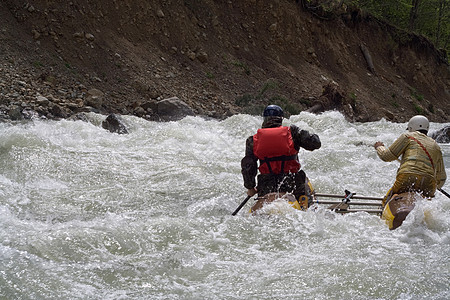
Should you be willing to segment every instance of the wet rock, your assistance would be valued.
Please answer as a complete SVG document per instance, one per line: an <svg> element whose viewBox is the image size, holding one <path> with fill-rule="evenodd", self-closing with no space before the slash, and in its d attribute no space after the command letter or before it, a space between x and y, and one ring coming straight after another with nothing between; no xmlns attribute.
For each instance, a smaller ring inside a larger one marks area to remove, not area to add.
<svg viewBox="0 0 450 300"><path fill-rule="evenodd" d="M349 104L343 105L343 109L342 107L345 116L350 122L354 122L355 119L353 107Z"/></svg>
<svg viewBox="0 0 450 300"><path fill-rule="evenodd" d="M84 113L76 113L78 114L74 114L67 119L75 121L80 120L84 122L89 122L87 115Z"/></svg>
<svg viewBox="0 0 450 300"><path fill-rule="evenodd" d="M30 109L25 109L22 111L22 115L24 119L30 119L28 120L35 119L39 118L39 114L35 111Z"/></svg>
<svg viewBox="0 0 450 300"><path fill-rule="evenodd" d="M431 137L437 141L435 142L442 143L450 143L450 126L447 126L431 134Z"/></svg>
<svg viewBox="0 0 450 300"><path fill-rule="evenodd" d="M191 116L195 115L191 107L177 97L174 97L162 100L157 103L157 113L163 121L170 121L179 120L187 116Z"/></svg>
<svg viewBox="0 0 450 300"><path fill-rule="evenodd" d="M321 103L317 103L315 104L311 107L306 110L306 112L315 113L319 113L323 111L324 109L323 105Z"/></svg>
<svg viewBox="0 0 450 300"><path fill-rule="evenodd" d="M356 108L357 115L356 116L355 121L360 122L366 122L370 120L370 116L368 111L364 104L360 103L357 103Z"/></svg>
<svg viewBox="0 0 450 300"><path fill-rule="evenodd" d="M128 131L122 120L119 115L111 114L101 123L103 128L108 130L113 133L124 134L128 134Z"/></svg>

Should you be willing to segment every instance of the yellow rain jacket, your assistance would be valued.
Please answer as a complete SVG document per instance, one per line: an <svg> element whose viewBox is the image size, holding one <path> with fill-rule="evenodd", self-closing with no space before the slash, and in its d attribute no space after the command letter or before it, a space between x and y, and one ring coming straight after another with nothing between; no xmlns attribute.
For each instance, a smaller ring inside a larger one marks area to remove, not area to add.
<svg viewBox="0 0 450 300"><path fill-rule="evenodd" d="M416 131L402 134L389 148L382 146L377 147L377 154L382 160L387 162L397 160L400 155L402 155L401 164L397 172L397 178L392 189L392 193L400 193L411 189L424 192L425 196L433 196L435 192L436 188L441 188L444 184L446 180L446 174L441 150L435 140L422 133Z"/></svg>

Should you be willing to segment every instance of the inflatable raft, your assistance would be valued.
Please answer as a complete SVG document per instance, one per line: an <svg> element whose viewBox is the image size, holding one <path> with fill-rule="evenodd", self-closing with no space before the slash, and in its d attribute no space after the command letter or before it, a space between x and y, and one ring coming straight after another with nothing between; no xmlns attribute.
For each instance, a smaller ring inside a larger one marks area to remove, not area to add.
<svg viewBox="0 0 450 300"><path fill-rule="evenodd" d="M414 209L416 201L424 198L415 192L410 192L392 195L384 205L384 198L358 196L346 190L344 196L337 195L316 193L309 179L307 183L306 195L301 196L298 200L294 195L289 193L270 193L261 197L256 198L256 202L251 206L250 213L255 213L265 205L275 201L287 201L294 209L305 211L314 204L332 205L327 208L337 213L364 212L371 213L380 215L386 222L390 230L395 229L402 225L408 214ZM341 201L319 200L316 198L341 198ZM371 200L366 202L355 201L355 199L366 200ZM357 205L358 208L349 208Z"/></svg>
<svg viewBox="0 0 450 300"><path fill-rule="evenodd" d="M294 195L287 193L270 193L262 197L256 198L256 201L250 210L251 214L257 211L267 204L276 201L287 201L294 209L305 211L313 205L331 205L327 208L340 214L355 212L364 212L381 215L382 212L381 207L383 198L358 196L355 193L345 190L345 195L341 196L342 195L324 194L316 193L310 181L308 179L307 184L306 194L301 196L298 200ZM340 201L334 200L320 200L317 198L340 198ZM370 200L368 201L358 201L360 200Z"/></svg>
<svg viewBox="0 0 450 300"><path fill-rule="evenodd" d="M423 199L423 197L416 193L412 192L404 192L406 193L396 194L392 195L384 207L381 218L385 220L391 231L401 226L403 222L406 218L409 213L414 209L416 200Z"/></svg>
<svg viewBox="0 0 450 300"><path fill-rule="evenodd" d="M279 193L275 192L267 194L261 197L256 198L256 201L251 208L249 212L253 213L260 209L265 205L270 203L276 200L284 200L288 202L292 207L296 209L305 211L313 203L314 199L314 189L312 186L311 182L307 179L306 191L306 195L302 195L299 199L296 199L294 195L289 193Z"/></svg>

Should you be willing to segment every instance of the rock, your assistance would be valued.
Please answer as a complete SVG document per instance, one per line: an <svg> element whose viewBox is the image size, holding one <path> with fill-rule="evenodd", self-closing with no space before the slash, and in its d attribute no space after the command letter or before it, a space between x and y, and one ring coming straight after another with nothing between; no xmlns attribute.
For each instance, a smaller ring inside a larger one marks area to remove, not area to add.
<svg viewBox="0 0 450 300"><path fill-rule="evenodd" d="M274 32L276 31L278 26L277 23L274 23L270 25L268 29L270 32Z"/></svg>
<svg viewBox="0 0 450 300"><path fill-rule="evenodd" d="M35 119L39 118L39 114L35 111L30 109L24 109L22 112L22 116L23 114L24 119L30 119L28 120Z"/></svg>
<svg viewBox="0 0 450 300"><path fill-rule="evenodd" d="M73 35L74 38L78 40L82 40L84 36L85 35L81 32L75 32Z"/></svg>
<svg viewBox="0 0 450 300"><path fill-rule="evenodd" d="M307 111L314 113L322 112L328 110L338 109L338 110L342 108L345 92L340 88L339 84L334 81L330 81L325 85L323 87L322 94L319 99L313 102L312 106Z"/></svg>
<svg viewBox="0 0 450 300"><path fill-rule="evenodd" d="M161 18L164 18L165 16L165 15L161 9L158 9L157 12L157 16Z"/></svg>
<svg viewBox="0 0 450 300"><path fill-rule="evenodd" d="M103 103L103 99L94 96L90 96L86 98L86 105L94 108L99 109L101 108Z"/></svg>
<svg viewBox="0 0 450 300"><path fill-rule="evenodd" d="M37 40L40 38L41 34L36 30L32 30L33 37L36 41Z"/></svg>
<svg viewBox="0 0 450 300"><path fill-rule="evenodd" d="M120 116L114 114L110 114L102 123L103 128L108 130L113 133L124 134L128 134L126 127L120 117Z"/></svg>
<svg viewBox="0 0 450 300"><path fill-rule="evenodd" d="M306 112L313 113L317 114L318 113L322 112L324 109L324 108L321 103L316 103L318 104L315 104L311 107L306 110Z"/></svg>
<svg viewBox="0 0 450 300"><path fill-rule="evenodd" d="M94 39L94 35L89 33L86 33L85 36L86 39L90 41L93 41Z"/></svg>
<svg viewBox="0 0 450 300"><path fill-rule="evenodd" d="M195 115L191 107L190 107L184 102L177 97L174 97L162 100L157 103L157 113L163 121L169 121L180 120L186 116L190 116Z"/></svg>
<svg viewBox="0 0 450 300"><path fill-rule="evenodd" d="M352 107L351 104L346 104L345 106L344 104L342 109L346 118L351 122L354 122L355 116L354 117L354 112Z"/></svg>
<svg viewBox="0 0 450 300"><path fill-rule="evenodd" d="M442 143L450 143L450 126L447 126L431 134L431 137L437 141L435 142Z"/></svg>
<svg viewBox="0 0 450 300"><path fill-rule="evenodd" d="M49 111L51 112L53 116L60 118L66 118L68 115L65 111L63 107L61 105L55 104L54 104Z"/></svg>
<svg viewBox="0 0 450 300"><path fill-rule="evenodd" d="M366 107L363 103L357 102L356 107L356 109L355 109L357 113L355 120L355 121L360 122L366 122L370 120L370 116L368 111Z"/></svg>
<svg viewBox="0 0 450 300"><path fill-rule="evenodd" d="M86 99L86 103L85 104L94 108L99 109L101 108L103 103L103 99L104 93L101 91L97 89L90 89L87 93L88 95Z"/></svg>
<svg viewBox="0 0 450 300"><path fill-rule="evenodd" d="M200 53L196 54L196 58L202 63L206 63L208 59L208 56L206 52L198 52Z"/></svg>
<svg viewBox="0 0 450 300"><path fill-rule="evenodd" d="M134 115L139 116L137 117L142 117L146 114L146 110L145 109L141 107L138 107L134 109Z"/></svg>
<svg viewBox="0 0 450 300"><path fill-rule="evenodd" d="M86 114L84 113L78 113L76 114L71 116L67 119L75 121L80 120L84 122L89 122L89 121Z"/></svg>
<svg viewBox="0 0 450 300"><path fill-rule="evenodd" d="M149 111L157 111L158 107L158 102L154 100L148 100L148 101L143 103L141 106L144 110Z"/></svg>
<svg viewBox="0 0 450 300"><path fill-rule="evenodd" d="M19 120L23 119L22 112L22 110L20 106L15 105L11 107L8 114L12 121L13 120Z"/></svg>
<svg viewBox="0 0 450 300"><path fill-rule="evenodd" d="M393 113L390 111L384 108L382 108L382 110L387 119L391 121L394 120L395 117L394 113Z"/></svg>
<svg viewBox="0 0 450 300"><path fill-rule="evenodd" d="M93 96L99 97L103 97L104 95L105 94L101 91L97 89L94 88L87 91L88 95Z"/></svg>
<svg viewBox="0 0 450 300"><path fill-rule="evenodd" d="M50 101L47 98L40 95L36 97L36 103L39 105L48 105Z"/></svg>
<svg viewBox="0 0 450 300"><path fill-rule="evenodd" d="M193 60L197 57L196 56L195 52L191 51L190 50L187 54L187 57L188 55L189 59Z"/></svg>

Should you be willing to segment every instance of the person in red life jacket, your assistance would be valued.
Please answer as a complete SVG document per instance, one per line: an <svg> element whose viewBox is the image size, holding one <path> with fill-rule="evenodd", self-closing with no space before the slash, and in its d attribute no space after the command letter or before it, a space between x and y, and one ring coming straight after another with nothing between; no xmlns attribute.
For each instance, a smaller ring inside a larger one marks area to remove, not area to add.
<svg viewBox="0 0 450 300"><path fill-rule="evenodd" d="M257 133L246 140L246 149L244 158L241 161L241 172L243 176L244 185L247 189L247 193L250 197L256 194L260 197L272 192L289 192L294 194L298 200L300 196L305 195L306 174L301 167L298 157L300 147L310 151L321 148L321 142L319 138L316 134L311 134L305 130L300 130L296 125L291 125L290 127L282 126L282 122L284 114L282 108L276 105L269 105L264 109L263 114L264 120L261 129L258 129ZM257 177L257 186L255 179L259 168L260 173Z"/></svg>

